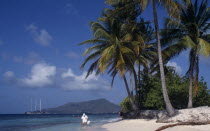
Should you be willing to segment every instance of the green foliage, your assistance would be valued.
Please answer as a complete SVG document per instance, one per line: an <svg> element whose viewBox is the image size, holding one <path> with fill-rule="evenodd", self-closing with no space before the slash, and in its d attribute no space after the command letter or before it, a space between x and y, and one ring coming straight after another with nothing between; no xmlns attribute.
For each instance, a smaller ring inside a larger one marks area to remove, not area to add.
<svg viewBox="0 0 210 131"><path fill-rule="evenodd" d="M108 73L112 78L111 87L117 74L125 78L129 72L131 74L129 78L134 79L135 90L131 91L127 88L128 96L132 91L136 95L135 104L142 109L164 109L165 105L162 92L160 75L158 73L154 75L148 75L152 72L157 72L160 70L156 70L159 65L157 63L158 57L156 53L157 47L153 45L156 44L154 30L149 21L145 21L141 16L142 11L146 8L150 0L106 0L106 2L110 7L103 10L102 15L97 21L89 23L94 37L79 44L82 45L87 44L89 48L83 54L86 58L81 66L82 69L89 63L90 65L88 69L87 78L91 73L96 72L96 75L106 73ZM180 6L172 0L154 0L155 2L160 3L165 6L171 18L166 18L165 23L165 29L162 29L161 36L161 43L164 48L162 52L164 65L171 59L187 49L191 49L189 56L190 65L188 72L188 77L181 77L175 73L173 69L166 69L166 82L169 96L173 106L178 109L186 108L188 100L189 82L189 74L194 81L191 85L193 85L195 93L194 98L194 105L197 106L210 105L210 97L208 93L206 83L201 79L198 83L199 69L199 56L202 55L210 56L210 38L209 34L210 24L209 22L210 10L207 6L207 0L202 0L201 4L199 5L196 0L194 4L189 0L188 3L184 2ZM129 111L133 108L130 103L131 98L135 97L130 94L130 100L127 98L120 104L125 112Z"/></svg>
<svg viewBox="0 0 210 131"><path fill-rule="evenodd" d="M208 83L204 82L204 78L202 76L201 79L199 83L199 88L200 88L197 93L195 97L194 98L194 106L198 107L199 106L208 106L206 105L210 106L210 96L208 92L209 92L208 89L207 84Z"/></svg>
<svg viewBox="0 0 210 131"><path fill-rule="evenodd" d="M177 109L182 109L187 107L188 100L188 96L189 80L187 77L181 77L174 72L173 69L169 69L167 73L166 74L166 83L168 88L168 92L172 105ZM159 76L156 74L157 75L145 76L144 75L144 80L142 80L142 84L141 88L142 88L144 94L143 97L143 105L141 109L161 110L166 108L165 107L161 89L161 85ZM208 93L206 81L205 83L203 76L199 82L199 87L198 91L196 95L194 95L194 103L193 103L195 107L204 106L210 106L210 94ZM130 99L126 98L122 101L121 106L125 112L129 112L131 108L130 107L129 100Z"/></svg>
<svg viewBox="0 0 210 131"><path fill-rule="evenodd" d="M122 106L122 111L124 112L128 112L132 110L132 105L131 105L129 97L126 97L120 104L121 108Z"/></svg>
<svg viewBox="0 0 210 131"><path fill-rule="evenodd" d="M177 19L173 17L165 19L165 29L162 30L162 45L165 46L164 50L162 51L163 57L163 61L166 63L171 59L176 56L177 56L184 51L188 49L190 50L189 55L189 67L187 73L187 74L191 80L189 81L190 83L190 87L192 91L188 93L192 93L193 90L195 94L196 93L198 89L199 67L199 60L201 55L208 56L210 56L209 30L210 24L209 22L210 18L210 10L208 6L208 0L200 0L200 4L197 0L187 0L189 1L184 1L180 3L180 19ZM193 105L191 104L193 99L191 95L190 96L188 107L192 107Z"/></svg>
<svg viewBox="0 0 210 131"><path fill-rule="evenodd" d="M143 103L144 110L145 108L148 109L164 109L164 105L163 100L161 89L151 89L147 95L147 97L146 97L144 102Z"/></svg>

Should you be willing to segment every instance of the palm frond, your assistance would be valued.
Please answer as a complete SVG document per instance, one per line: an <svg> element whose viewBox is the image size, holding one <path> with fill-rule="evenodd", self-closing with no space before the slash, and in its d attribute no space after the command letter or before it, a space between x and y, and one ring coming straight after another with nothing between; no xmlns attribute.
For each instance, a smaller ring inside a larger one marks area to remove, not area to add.
<svg viewBox="0 0 210 131"><path fill-rule="evenodd" d="M166 48L162 51L163 59L165 62L166 62L172 58L178 55L183 51L188 50L186 49L195 47L195 43L193 42L189 36L187 36L183 38L178 41L177 43L170 46Z"/></svg>
<svg viewBox="0 0 210 131"><path fill-rule="evenodd" d="M94 39L89 39L91 40L87 40L83 42L78 44L78 45L89 44L100 44L101 43L102 44L110 42L106 40Z"/></svg>
<svg viewBox="0 0 210 131"><path fill-rule="evenodd" d="M91 60L95 59L100 56L101 52L102 51L97 51L99 52L95 52L86 58L82 64L80 68L83 69L84 67L87 63L88 62Z"/></svg>
<svg viewBox="0 0 210 131"><path fill-rule="evenodd" d="M83 56L84 56L92 52L97 51L101 49L101 50L107 46L103 44L98 44L100 45L96 45L89 48L85 50L84 54L83 52Z"/></svg>
<svg viewBox="0 0 210 131"><path fill-rule="evenodd" d="M96 60L96 61L92 63L88 70L87 75L86 73L86 78L91 74L92 74L95 69L97 68L98 62L99 59Z"/></svg>
<svg viewBox="0 0 210 131"><path fill-rule="evenodd" d="M206 56L210 56L210 43L206 41L203 39L199 38L199 43L198 50L198 54L201 54Z"/></svg>
<svg viewBox="0 0 210 131"><path fill-rule="evenodd" d="M90 22L91 31L92 30L94 34L98 29L101 29L105 31L106 32L108 32L106 28L101 24L99 22L95 22L94 21Z"/></svg>
<svg viewBox="0 0 210 131"><path fill-rule="evenodd" d="M161 4L166 8L169 15L170 16L174 17L175 18L180 19L180 17L179 13L176 12L179 12L179 3L173 0L160 0Z"/></svg>
<svg viewBox="0 0 210 131"><path fill-rule="evenodd" d="M109 33L104 30L100 28L99 28L95 31L94 36L94 38L99 39L105 39L105 40L110 38L110 37Z"/></svg>

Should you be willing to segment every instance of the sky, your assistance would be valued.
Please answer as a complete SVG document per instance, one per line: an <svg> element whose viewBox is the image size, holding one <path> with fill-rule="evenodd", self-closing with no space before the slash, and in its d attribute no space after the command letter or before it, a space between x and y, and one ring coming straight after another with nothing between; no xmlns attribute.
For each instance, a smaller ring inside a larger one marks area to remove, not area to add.
<svg viewBox="0 0 210 131"><path fill-rule="evenodd" d="M98 76L92 75L85 80L85 77L88 65L81 71L80 66L85 58L81 54L89 47L85 46L78 46L79 43L92 38L92 35L89 26L89 21L96 21L98 17L100 17L102 9L108 6L104 4L104 0L17 0L1 0L0 3L0 114L18 113L22 113L30 110L32 100L33 106L33 110L35 104L41 99L43 108L48 108L58 106L70 102L74 102L85 101L95 99L104 98L118 105L127 95L123 82L119 76L117 78L112 89L110 86L111 78L106 74ZM184 52L178 57L170 61L168 65L176 67L176 71L181 75L185 74L188 67L188 52ZM200 66L200 76L204 76L205 80L210 83L209 69L210 63L209 58L201 57ZM151 9L147 9L142 15L147 20L152 20L152 14ZM167 16L164 9L159 8L158 10L160 19ZM161 27L163 22L161 19L160 23Z"/></svg>

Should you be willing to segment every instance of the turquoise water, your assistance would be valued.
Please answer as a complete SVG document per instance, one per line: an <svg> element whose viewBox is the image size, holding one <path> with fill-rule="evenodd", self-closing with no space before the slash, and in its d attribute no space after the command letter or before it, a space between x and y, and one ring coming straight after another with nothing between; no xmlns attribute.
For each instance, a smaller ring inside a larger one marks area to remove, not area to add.
<svg viewBox="0 0 210 131"><path fill-rule="evenodd" d="M109 114L91 115L89 113L88 117L91 122L87 127L81 127L81 115L0 115L0 131L95 131L99 130L100 126L100 125L111 122L118 121L119 119L118 115L116 114Z"/></svg>

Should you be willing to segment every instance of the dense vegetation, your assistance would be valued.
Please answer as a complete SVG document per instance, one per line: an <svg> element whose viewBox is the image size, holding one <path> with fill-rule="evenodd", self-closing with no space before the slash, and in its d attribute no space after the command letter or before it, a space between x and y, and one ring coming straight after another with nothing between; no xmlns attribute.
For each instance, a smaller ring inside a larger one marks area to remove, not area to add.
<svg viewBox="0 0 210 131"><path fill-rule="evenodd" d="M131 109L137 112L142 109L161 109L165 108L169 115L173 115L175 112L174 108L190 108L194 106L208 105L209 99L206 84L201 78L199 81L199 59L200 55L210 56L210 25L209 21L210 17L210 10L207 6L208 0L132 0L108 0L104 3L109 4L109 8L104 9L102 12L102 16L96 21L90 22L91 29L93 33L93 38L83 42L79 45L88 44L89 48L83 54L87 56L81 67L82 68L89 63L91 63L88 69L87 78L93 71L97 75L105 73L109 74L112 77L111 86L113 86L114 80L117 75L121 77L125 85L128 96L123 103L123 107ZM173 57L177 56L182 52L190 49L189 58L189 69L184 77L178 76L172 69L168 69L166 65ZM168 16L165 20L165 28L159 29L158 4L166 8ZM150 22L141 17L145 9L146 8L151 8L153 16Z"/></svg>
<svg viewBox="0 0 210 131"><path fill-rule="evenodd" d="M189 80L186 76L182 76L182 77L177 74L172 67L167 67L170 68L166 74L166 82L168 89L169 96L171 100L173 106L177 109L182 109L187 108L188 98L188 94ZM142 109L146 109L155 110L164 109L165 107L161 89L160 79L158 75L149 75L145 76L144 75L144 79L142 83L142 87L144 90L144 96L142 101L143 103ZM210 95L208 92L207 88L207 84L208 83L204 82L204 78L202 77L199 82L199 88L197 94L194 96L193 101L194 107L205 106L210 106ZM123 112L128 112L132 110L130 102L127 96L120 104L123 109Z"/></svg>

